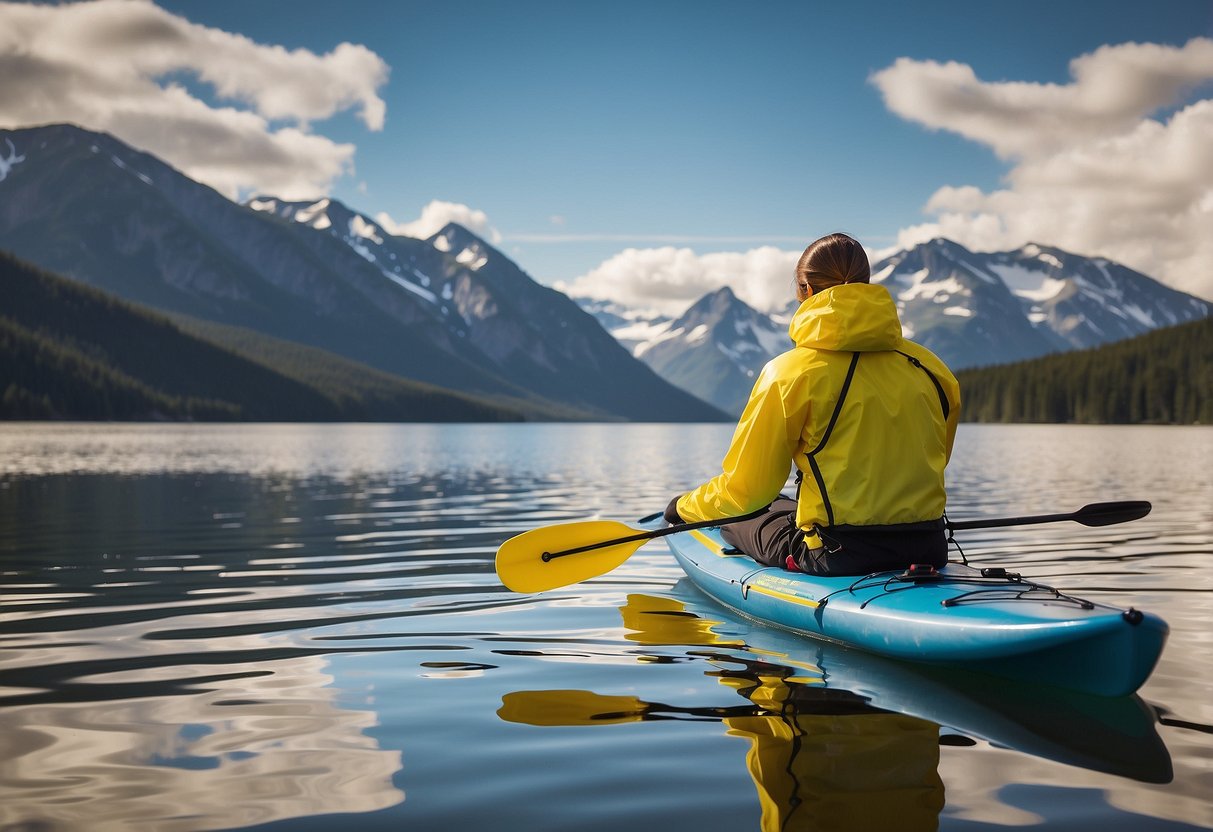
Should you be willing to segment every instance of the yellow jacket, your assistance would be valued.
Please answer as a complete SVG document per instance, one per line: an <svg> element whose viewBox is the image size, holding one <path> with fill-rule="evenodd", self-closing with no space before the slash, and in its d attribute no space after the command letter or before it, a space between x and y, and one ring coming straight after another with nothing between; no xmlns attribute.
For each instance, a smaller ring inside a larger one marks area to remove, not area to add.
<svg viewBox="0 0 1213 832"><path fill-rule="evenodd" d="M816 293L801 304L788 329L795 347L771 360L761 372L738 424L719 475L679 499L676 509L684 521L716 519L747 514L769 504L783 488L793 463L803 475L796 518L799 527L808 531L815 525L880 525L934 520L942 516L945 505L944 470L952 450L960 405L959 384L943 362L927 349L903 338L896 306L883 285L847 284ZM855 353L859 354L845 400L826 444L813 456L821 481L814 474L809 452L817 449L828 427Z"/></svg>

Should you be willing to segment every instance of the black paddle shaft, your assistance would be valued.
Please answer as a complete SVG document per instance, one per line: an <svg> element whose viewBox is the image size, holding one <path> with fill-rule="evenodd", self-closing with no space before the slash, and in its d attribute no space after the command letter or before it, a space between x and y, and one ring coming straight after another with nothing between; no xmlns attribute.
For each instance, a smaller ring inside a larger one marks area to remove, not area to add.
<svg viewBox="0 0 1213 832"><path fill-rule="evenodd" d="M1087 526L1102 526L1132 521L1148 515L1152 507L1148 501L1124 501L1092 504L1086 506L1074 512L1068 513L952 522L948 521L947 526L951 531L962 530L1027 525L1064 521L1075 521Z"/></svg>
<svg viewBox="0 0 1213 832"><path fill-rule="evenodd" d="M764 506L763 508L749 514L740 516L673 525L655 530L642 532L632 535L550 553L545 551L541 555L541 560L545 563L557 558L622 544L657 538L681 532L730 524L755 518L767 510ZM658 515L652 515L644 520L655 519Z"/></svg>
<svg viewBox="0 0 1213 832"><path fill-rule="evenodd" d="M1038 524L1063 521L1075 521L1088 526L1103 526L1136 520L1147 515L1153 506L1147 501L1125 501L1090 504L1074 512L1068 513L954 522L948 521L947 526L951 531ZM720 526L752 519L767 511L765 507L754 512L741 516L673 525L663 528L554 552L543 552L540 559L545 563L561 557L628 543L652 539L690 530Z"/></svg>

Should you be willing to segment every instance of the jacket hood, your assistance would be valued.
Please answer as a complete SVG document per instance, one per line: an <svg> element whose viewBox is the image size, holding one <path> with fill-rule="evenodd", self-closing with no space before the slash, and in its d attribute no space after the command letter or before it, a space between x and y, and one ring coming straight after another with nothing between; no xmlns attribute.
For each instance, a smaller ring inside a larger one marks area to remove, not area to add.
<svg viewBox="0 0 1213 832"><path fill-rule="evenodd" d="M877 351L896 349L902 341L902 330L894 301L884 286L871 284L844 284L815 293L802 303L789 324L789 334L797 346L836 351Z"/></svg>

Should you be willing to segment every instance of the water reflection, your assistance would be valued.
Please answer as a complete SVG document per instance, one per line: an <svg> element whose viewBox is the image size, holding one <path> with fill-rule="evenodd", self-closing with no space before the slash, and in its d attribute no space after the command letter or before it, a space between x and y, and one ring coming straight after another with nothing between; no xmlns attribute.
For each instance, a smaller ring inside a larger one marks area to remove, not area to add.
<svg viewBox="0 0 1213 832"><path fill-rule="evenodd" d="M935 830L944 804L944 787L937 771L939 755L939 726L925 720L872 708L857 694L786 681L787 668L732 657L733 668L718 672L719 679L751 703L743 707L682 707L643 701L635 697L598 695L588 691L521 691L505 694L499 714L503 720L534 725L591 725L623 722L678 719L721 721L729 734L751 743L745 761L759 798L762 830L866 829Z"/></svg>
<svg viewBox="0 0 1213 832"><path fill-rule="evenodd" d="M686 656L711 665L704 673L742 696L748 704L728 707L676 705L582 690L523 690L504 694L498 716L506 721L540 726L608 724L664 720L721 721L732 735L750 741L746 764L761 803L763 830L832 827L854 829L935 829L945 800L939 772L940 745L973 746L977 739L1072 765L1156 784L1171 781L1171 759L1157 733L1155 715L1137 696L1109 699L955 671L933 671L828 644L808 642L770 628L747 629L744 641L731 634L740 625L705 601L631 594L620 610L629 640L652 646L688 646ZM698 592L684 582L674 590L685 599Z"/></svg>
<svg viewBox="0 0 1213 832"><path fill-rule="evenodd" d="M263 665L259 671L196 677L183 696L138 697L140 685L128 686L121 701L72 705L41 703L0 708L0 783L4 783L0 828L118 830L137 828L176 830L224 829L333 812L370 812L401 803L405 795L392 782L401 765L401 752L383 749L365 732L378 721L374 711L340 706L323 658L304 657Z"/></svg>

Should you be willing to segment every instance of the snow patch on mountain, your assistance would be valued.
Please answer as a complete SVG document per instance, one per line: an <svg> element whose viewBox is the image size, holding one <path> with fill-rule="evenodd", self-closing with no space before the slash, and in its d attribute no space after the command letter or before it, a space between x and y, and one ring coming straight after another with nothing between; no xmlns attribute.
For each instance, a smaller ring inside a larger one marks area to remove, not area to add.
<svg viewBox="0 0 1213 832"><path fill-rule="evenodd" d="M932 298L936 302L944 302L954 295L965 295L970 294L969 290L955 278L950 277L942 280L929 280L931 270L923 268L909 276L910 284L907 288L897 294L897 298L903 301L910 301L920 297Z"/></svg>
<svg viewBox="0 0 1213 832"><path fill-rule="evenodd" d="M883 283L893 274L896 269L897 264L891 261L877 272L872 274L870 278L870 282L875 283Z"/></svg>
<svg viewBox="0 0 1213 832"><path fill-rule="evenodd" d="M959 265L965 268L981 280L987 283L993 284L997 284L998 278L981 269L962 259L957 261Z"/></svg>
<svg viewBox="0 0 1213 832"><path fill-rule="evenodd" d="M1155 328L1159 325L1155 320L1153 315L1136 304L1128 304L1122 308L1133 318L1143 325L1149 328Z"/></svg>
<svg viewBox="0 0 1213 832"><path fill-rule="evenodd" d="M990 269L995 272L1015 295L1034 302L1043 302L1055 297L1065 286L1065 281L1051 276L1045 272L1017 264L991 264Z"/></svg>
<svg viewBox="0 0 1213 832"><path fill-rule="evenodd" d="M144 183L150 185L154 184L149 176L131 168L116 155L111 155L111 161L118 167L123 170L133 174ZM4 179L3 175L0 175L0 180Z"/></svg>
<svg viewBox="0 0 1213 832"><path fill-rule="evenodd" d="M769 356L774 356L782 353L793 347L793 343L785 325L773 319L771 327L750 326L750 334L757 342L762 352Z"/></svg>
<svg viewBox="0 0 1213 832"><path fill-rule="evenodd" d="M670 333L671 322L667 320L654 321L644 320L638 320L624 326L608 329L611 334L626 347L631 343L634 357L638 357L651 344L669 337L674 337Z"/></svg>
<svg viewBox="0 0 1213 832"><path fill-rule="evenodd" d="M354 214L350 219L348 225L350 236L366 239L378 245L383 245L384 239L378 234L379 228L374 224L368 221L359 214Z"/></svg>
<svg viewBox="0 0 1213 832"><path fill-rule="evenodd" d="M456 257L456 261L473 271L477 271L488 263L488 256L479 245L474 244L463 249Z"/></svg>
<svg viewBox="0 0 1213 832"><path fill-rule="evenodd" d="M381 269L381 273L391 281L430 304L437 305L439 301L436 295L432 292L422 288L401 277L386 269Z"/></svg>
<svg viewBox="0 0 1213 832"><path fill-rule="evenodd" d="M331 227L331 221L326 213L330 203L329 199L325 198L306 208L296 211L293 218L296 222L313 227L317 230L324 230Z"/></svg>
<svg viewBox="0 0 1213 832"><path fill-rule="evenodd" d="M0 181L4 180L14 166L25 161L26 157L18 154L15 146L11 139L5 138L9 149L8 157L0 156Z"/></svg>
<svg viewBox="0 0 1213 832"><path fill-rule="evenodd" d="M632 351L634 357L641 358L653 348L660 344L673 339L680 338L685 332L685 328L672 328L672 322L666 322L654 335L634 345Z"/></svg>

